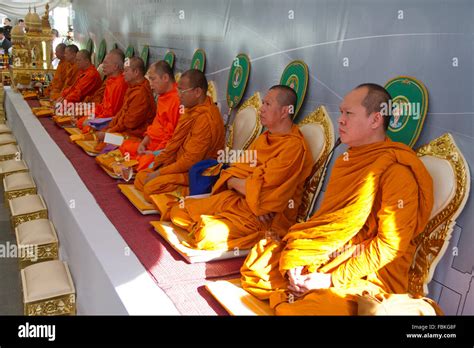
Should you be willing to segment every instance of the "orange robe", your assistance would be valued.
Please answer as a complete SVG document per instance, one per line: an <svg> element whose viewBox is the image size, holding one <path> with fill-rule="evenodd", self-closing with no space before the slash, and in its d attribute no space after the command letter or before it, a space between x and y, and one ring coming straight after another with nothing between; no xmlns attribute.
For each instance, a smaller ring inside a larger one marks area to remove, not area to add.
<svg viewBox="0 0 474 348"><path fill-rule="evenodd" d="M91 102L95 104L95 118L107 118L115 116L122 107L125 94L128 86L122 74L119 75L108 77L102 85L102 87L91 97L86 97L85 102ZM87 115L78 120L77 127L85 133L89 132L91 129L89 126L83 127L83 122L87 119ZM100 94L100 90L103 90L101 98Z"/></svg>
<svg viewBox="0 0 474 348"><path fill-rule="evenodd" d="M126 90L122 106L108 126L105 130L107 132L121 133L126 136L142 137L148 125L151 123L156 111L156 106L151 88L148 80L144 79L143 81L134 85L129 85L127 90Z"/></svg>
<svg viewBox="0 0 474 348"><path fill-rule="evenodd" d="M305 182L312 169L312 155L302 134L297 126L293 125L290 134L273 134L267 131L258 137L239 161L245 163L235 163L221 173L220 177L214 186L211 197L200 199L185 199L184 204L174 206L170 212L171 221L176 225L191 232L189 246L199 249L248 249L255 245L269 229L283 237L296 220L301 202ZM245 179L246 195L242 195L236 191L227 188L227 181L232 177ZM257 216L275 213L272 223L268 225L260 221Z"/></svg>
<svg viewBox="0 0 474 348"><path fill-rule="evenodd" d="M45 91L45 95L50 97L53 100L57 99L60 95L63 88L65 84L70 63L63 59L59 63L55 72L53 79L48 87Z"/></svg>
<svg viewBox="0 0 474 348"><path fill-rule="evenodd" d="M100 88L102 81L100 75L94 65L91 65L86 69L78 72L78 75L76 80L71 87L66 88L62 91L61 95L66 101L74 103L83 101L88 95L93 95L96 90Z"/></svg>
<svg viewBox="0 0 474 348"><path fill-rule="evenodd" d="M322 205L309 221L294 225L281 242L262 240L252 249L241 269L243 288L260 299L270 299L270 305L278 315L357 315L357 296L366 291L373 293L406 293L408 289L408 274L415 252L414 238L425 229L433 204L433 186L431 177L422 163L408 146L387 140L350 149L336 160ZM304 272L330 273L333 285L329 288L310 291L300 299L293 298L287 292L286 270L304 266Z"/></svg>
<svg viewBox="0 0 474 348"><path fill-rule="evenodd" d="M185 109L185 113L179 118L178 124L172 137L163 151L155 157L154 165L154 169L146 169L138 173L134 183L138 190L143 192L146 199L150 202L150 195L155 194L175 191L178 190L185 195L189 190L188 171L194 164L204 159L211 158L217 158L218 151L224 148L225 135L224 132L224 125L219 110L208 96L204 102L189 109ZM149 172L159 169L160 175L145 184L144 182Z"/></svg>
<svg viewBox="0 0 474 348"><path fill-rule="evenodd" d="M77 66L74 62L67 62L67 71L65 81L63 87L59 96L57 97L60 97L65 89L70 88L75 83L77 79L79 74L79 70Z"/></svg>
<svg viewBox="0 0 474 348"><path fill-rule="evenodd" d="M95 91L93 95L88 96L84 98L84 102L89 103L94 103L98 104L101 103L104 96L106 85L107 80L103 80L101 87L97 90Z"/></svg>
<svg viewBox="0 0 474 348"><path fill-rule="evenodd" d="M180 101L177 90L176 84L174 84L172 90L159 96L157 102L157 106L156 115L151 125L147 129L144 136L148 136L150 140L145 150L154 151L164 149L171 138L179 120L179 113ZM138 166L138 170L145 169L153 162L155 156L151 154L137 156L137 151L141 141L129 139L125 141L120 148L121 153L124 154L128 153L131 159L137 159L139 163Z"/></svg>

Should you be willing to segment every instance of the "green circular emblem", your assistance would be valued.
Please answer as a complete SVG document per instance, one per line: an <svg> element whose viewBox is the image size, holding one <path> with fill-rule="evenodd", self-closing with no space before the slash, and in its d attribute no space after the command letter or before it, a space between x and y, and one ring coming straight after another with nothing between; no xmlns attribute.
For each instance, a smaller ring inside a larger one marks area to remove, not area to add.
<svg viewBox="0 0 474 348"><path fill-rule="evenodd" d="M299 86L299 81L298 76L293 74L289 78L286 82L285 85L289 86L291 88L296 91L298 90Z"/></svg>
<svg viewBox="0 0 474 348"><path fill-rule="evenodd" d="M89 38L86 45L86 50L88 50L91 55L93 52L93 42L91 38Z"/></svg>
<svg viewBox="0 0 474 348"><path fill-rule="evenodd" d="M296 91L297 97L297 102L296 109L294 113L293 118L297 115L304 101L305 95L306 95L309 76L308 69L306 63L300 60L295 60L287 65L283 72L280 80L280 84L286 85Z"/></svg>
<svg viewBox="0 0 474 348"><path fill-rule="evenodd" d="M129 47L128 45L127 51L126 49L125 56L126 58L130 58L134 56L134 48L131 44Z"/></svg>
<svg viewBox="0 0 474 348"><path fill-rule="evenodd" d="M243 71L243 70L241 66L237 66L233 72L232 81L232 85L234 88L238 88L242 81Z"/></svg>
<svg viewBox="0 0 474 348"><path fill-rule="evenodd" d="M164 60L169 64L172 69L174 68L175 55L173 51L168 51L165 55L163 60Z"/></svg>
<svg viewBox="0 0 474 348"><path fill-rule="evenodd" d="M205 63L206 59L204 50L200 49L197 49L194 53L192 58L191 65L191 69L196 69L201 71L204 72L205 68Z"/></svg>
<svg viewBox="0 0 474 348"><path fill-rule="evenodd" d="M398 96L392 100L392 111L391 109L392 114L389 126L389 129L393 132L397 132L402 130L407 124L409 120L409 116L411 112L410 108L411 108L409 100L403 96Z"/></svg>
<svg viewBox="0 0 474 348"><path fill-rule="evenodd" d="M245 92L247 85L250 72L250 61L249 57L245 54L239 54L234 59L230 68L227 86L227 103L229 108L233 108L237 106L240 102Z"/></svg>
<svg viewBox="0 0 474 348"><path fill-rule="evenodd" d="M144 62L146 68L148 67L149 53L149 46L147 45L146 44L143 48L140 56Z"/></svg>
<svg viewBox="0 0 474 348"><path fill-rule="evenodd" d="M420 134L427 114L428 106L428 93L424 85L419 81L412 77L406 76L400 76L388 81L385 87L392 97L390 105L384 109L389 112L390 122L386 135L394 141L401 142L413 148Z"/></svg>

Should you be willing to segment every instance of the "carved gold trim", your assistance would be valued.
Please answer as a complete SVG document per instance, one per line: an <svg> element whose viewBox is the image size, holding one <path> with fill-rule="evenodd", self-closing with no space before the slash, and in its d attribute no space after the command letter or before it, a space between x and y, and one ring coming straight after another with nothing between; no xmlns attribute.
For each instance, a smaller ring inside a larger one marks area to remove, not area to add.
<svg viewBox="0 0 474 348"><path fill-rule="evenodd" d="M37 254L32 257L23 256L19 258L19 263L20 269L24 269L24 268L36 263L53 260L58 260L58 242L54 242L52 243L44 244L40 245L36 245L36 250ZM20 255L26 255L25 252L20 251ZM26 247L19 246L19 249L26 249ZM28 248L32 248L32 245L29 245ZM33 258L36 260L34 262Z"/></svg>
<svg viewBox="0 0 474 348"><path fill-rule="evenodd" d="M247 149L250 145L262 131L263 127L260 120L260 109L262 105L261 97L259 92L257 92L246 100L239 108L236 115L243 110L248 107L252 107L256 109L257 118L256 123L251 135L246 141L242 149L243 150ZM233 141L234 135L233 130L234 128L235 118L229 130L229 135L227 143L227 148L232 148Z"/></svg>
<svg viewBox="0 0 474 348"><path fill-rule="evenodd" d="M2 179L7 176L12 174L19 173L27 172L30 170L26 168L27 169L23 169L15 171L10 172L0 173L0 180L4 180Z"/></svg>
<svg viewBox="0 0 474 348"><path fill-rule="evenodd" d="M4 194L5 202L8 203L8 200L28 195L32 195L37 194L37 188L35 187L31 187L33 188L27 188L25 189L8 191L4 192Z"/></svg>
<svg viewBox="0 0 474 348"><path fill-rule="evenodd" d="M4 161L11 160L16 158L17 154L15 153L16 154L12 154L0 156L0 161Z"/></svg>
<svg viewBox="0 0 474 348"><path fill-rule="evenodd" d="M214 103L217 103L217 88L214 82L215 81L209 81L208 84L208 88L207 95L212 99Z"/></svg>
<svg viewBox="0 0 474 348"><path fill-rule="evenodd" d="M321 125L323 128L325 137L323 154L319 158L313 166L312 173L306 181L302 199L297 218L297 222L302 222L307 221L311 214L318 196L322 187L327 168L324 165L335 142L335 138L333 125L329 115L324 105L321 105L315 110L303 119L298 125L301 126L314 123Z"/></svg>
<svg viewBox="0 0 474 348"><path fill-rule="evenodd" d="M7 142L1 143L0 142L0 146L2 146L12 144L17 145L17 141L16 140L12 140Z"/></svg>
<svg viewBox="0 0 474 348"><path fill-rule="evenodd" d="M67 294L64 295L45 300L37 301L29 303L24 303L24 316L46 316L69 315L76 315L76 305L75 294Z"/></svg>
<svg viewBox="0 0 474 348"><path fill-rule="evenodd" d="M39 211L15 216L11 216L11 224L13 229L14 229L19 225L26 222L39 219L48 219L48 213L47 209L46 209Z"/></svg>
<svg viewBox="0 0 474 348"><path fill-rule="evenodd" d="M413 262L409 274L409 287L408 292L416 297L425 296L428 292L427 286L434 274L435 268L447 249L455 223L455 219L458 217L465 205L469 195L470 185L470 177L469 168L465 159L456 144L451 134L447 133L416 150L419 157L428 155L447 160L450 164L454 172L456 187L454 196L444 209L437 214L430 220L422 233L416 237L415 241L417 247Z"/></svg>

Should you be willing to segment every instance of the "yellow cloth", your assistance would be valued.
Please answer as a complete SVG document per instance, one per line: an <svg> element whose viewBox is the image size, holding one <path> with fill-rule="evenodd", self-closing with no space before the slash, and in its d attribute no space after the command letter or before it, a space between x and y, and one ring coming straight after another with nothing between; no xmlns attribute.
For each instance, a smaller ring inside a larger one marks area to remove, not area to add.
<svg viewBox="0 0 474 348"><path fill-rule="evenodd" d="M214 186L212 196L202 199L185 199L184 206L178 204L172 208L170 215L173 223L189 231L193 240L191 247L201 249L231 249L235 248L248 249L255 245L269 229L283 236L291 225L295 223L302 198L304 184L312 169L312 160L311 153L298 126L294 125L288 134L272 134L268 131L263 134L250 146L248 154L254 154L256 162L248 161L252 156L243 156L242 162L247 159L246 163L236 163L222 172L219 179ZM227 188L228 179L234 178L245 179L246 196ZM257 217L268 213L276 213L270 226L262 222Z"/></svg>
<svg viewBox="0 0 474 348"><path fill-rule="evenodd" d="M241 270L243 288L260 299L270 299L270 305L276 309L276 314L356 314L355 297L365 290L370 292L405 293L408 288L408 273L415 251L414 239L424 228L429 218L433 203L432 179L422 163L408 146L387 140L350 149L336 160L323 202L320 208L309 221L294 225L280 244L263 240L251 251ZM302 299L289 304L286 290L287 284L286 271L302 265L307 272L331 273L333 287L312 291Z"/></svg>

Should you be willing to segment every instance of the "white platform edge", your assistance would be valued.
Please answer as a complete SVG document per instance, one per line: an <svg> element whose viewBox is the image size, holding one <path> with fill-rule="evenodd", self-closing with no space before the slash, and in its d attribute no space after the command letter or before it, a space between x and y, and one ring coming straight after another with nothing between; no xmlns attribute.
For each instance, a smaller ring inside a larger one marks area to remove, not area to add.
<svg viewBox="0 0 474 348"><path fill-rule="evenodd" d="M17 138L22 150L22 158L26 161L37 184L39 193L43 196L48 207L49 215L57 230L60 241L60 258L69 265L76 288L78 314L91 315L175 315L180 314L172 302L155 282L102 211L70 162L42 126L20 94L14 93L9 87L5 87L5 108L8 118L7 123ZM69 208L73 202L75 207Z"/></svg>

